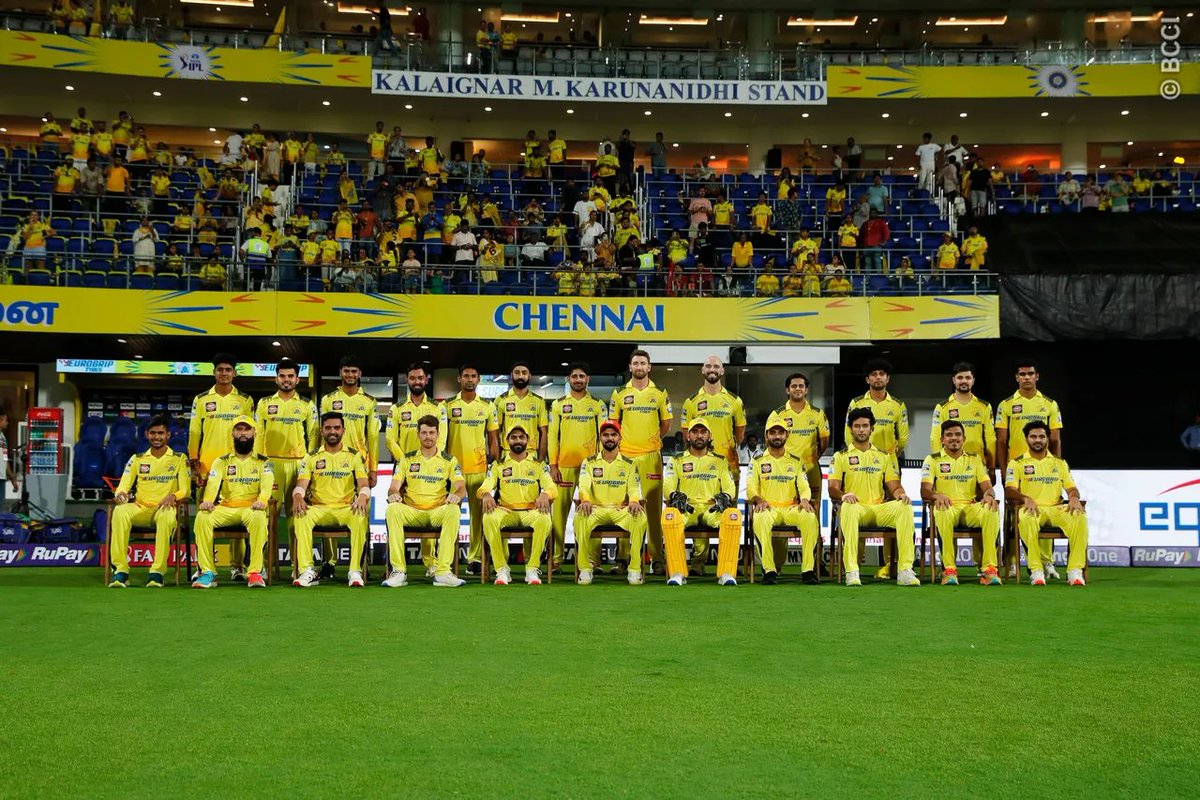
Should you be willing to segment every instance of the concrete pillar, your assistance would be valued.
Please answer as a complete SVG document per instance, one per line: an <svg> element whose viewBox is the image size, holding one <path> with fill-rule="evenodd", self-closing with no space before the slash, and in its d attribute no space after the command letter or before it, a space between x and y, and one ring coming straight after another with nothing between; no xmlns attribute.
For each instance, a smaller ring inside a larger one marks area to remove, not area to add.
<svg viewBox="0 0 1200 800"><path fill-rule="evenodd" d="M1069 170L1077 174L1083 173L1087 170L1088 150L1088 139L1085 133L1078 131L1072 127L1066 130L1061 143L1062 161L1062 171Z"/></svg>
<svg viewBox="0 0 1200 800"><path fill-rule="evenodd" d="M765 161L768 150L775 146L776 142L768 137L769 133L761 133L757 130L750 130L747 140L747 146L748 171L757 175L761 175L765 168ZM735 110L735 114L739 113Z"/></svg>
<svg viewBox="0 0 1200 800"><path fill-rule="evenodd" d="M776 11L754 10L747 13L746 39L745 44L749 61L750 75L745 77L762 78L776 77L773 72Z"/></svg>
<svg viewBox="0 0 1200 800"><path fill-rule="evenodd" d="M464 71L465 50L464 43L468 41L473 45L475 32L473 28L468 32L463 31L463 17L464 11L462 3L450 1L433 7L433 16L430 23L433 31L432 36L436 43L439 62L438 69L444 69L448 65L455 71Z"/></svg>
<svg viewBox="0 0 1200 800"><path fill-rule="evenodd" d="M1076 48L1081 46L1085 36L1087 14L1082 9L1068 9L1060 12L1060 37L1065 48Z"/></svg>

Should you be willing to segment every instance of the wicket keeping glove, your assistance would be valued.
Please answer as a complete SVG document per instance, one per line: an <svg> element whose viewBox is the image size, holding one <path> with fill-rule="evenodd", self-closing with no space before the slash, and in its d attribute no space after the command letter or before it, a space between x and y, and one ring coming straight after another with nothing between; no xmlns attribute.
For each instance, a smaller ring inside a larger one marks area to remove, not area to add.
<svg viewBox="0 0 1200 800"><path fill-rule="evenodd" d="M715 495L712 499L713 504L709 509L710 512L717 513L736 506L736 500L727 493L722 492Z"/></svg>
<svg viewBox="0 0 1200 800"><path fill-rule="evenodd" d="M690 514L694 512L694 507L688 501L687 495L681 491L674 491L667 499L666 505L676 509L684 513Z"/></svg>

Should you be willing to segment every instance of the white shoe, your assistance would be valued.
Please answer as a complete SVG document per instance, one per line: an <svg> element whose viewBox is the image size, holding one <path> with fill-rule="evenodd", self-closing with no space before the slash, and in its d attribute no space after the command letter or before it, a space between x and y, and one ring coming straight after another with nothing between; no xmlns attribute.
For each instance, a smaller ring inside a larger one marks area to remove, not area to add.
<svg viewBox="0 0 1200 800"><path fill-rule="evenodd" d="M348 576L348 586L354 588L360 588L364 586L364 581L362 573L359 571L349 571Z"/></svg>
<svg viewBox="0 0 1200 800"><path fill-rule="evenodd" d="M643 573L640 571L629 571L627 574L627 582L631 585L643 585L644 583Z"/></svg>
<svg viewBox="0 0 1200 800"><path fill-rule="evenodd" d="M433 579L433 585L443 587L458 587L465 585L466 581L460 578L451 572L439 575L435 575Z"/></svg>
<svg viewBox="0 0 1200 800"><path fill-rule="evenodd" d="M1067 581L1070 586L1087 586L1083 576L1083 571L1080 569L1069 569L1067 572Z"/></svg>
<svg viewBox="0 0 1200 800"><path fill-rule="evenodd" d="M686 579L684 575L680 573L675 573L670 576L667 581L667 586L681 586L686 583Z"/></svg>
<svg viewBox="0 0 1200 800"><path fill-rule="evenodd" d="M1019 578L1017 566L1010 564L1007 569L1006 576L1008 579L1015 580Z"/></svg>
<svg viewBox="0 0 1200 800"><path fill-rule="evenodd" d="M862 586L859 570L854 570L852 571L847 571L845 575L845 586Z"/></svg>
<svg viewBox="0 0 1200 800"><path fill-rule="evenodd" d="M1049 562L1044 564L1044 571L1046 578L1053 580L1059 580L1060 576L1056 569L1054 564Z"/></svg>
<svg viewBox="0 0 1200 800"><path fill-rule="evenodd" d="M392 588L396 588L406 586L408 583L406 572L400 571L394 571L389 577L382 581L382 586Z"/></svg>
<svg viewBox="0 0 1200 800"><path fill-rule="evenodd" d="M529 568L526 572L524 581L529 585L541 585L540 572L537 568Z"/></svg>
<svg viewBox="0 0 1200 800"><path fill-rule="evenodd" d="M1040 570L1031 571L1030 580L1030 585L1037 586L1042 586L1046 585L1045 574Z"/></svg>
<svg viewBox="0 0 1200 800"><path fill-rule="evenodd" d="M593 571L589 569L580 570L578 578L578 583L581 585L590 585L593 581Z"/></svg>
<svg viewBox="0 0 1200 800"><path fill-rule="evenodd" d="M230 574L230 578L231 582L242 582L246 581L244 569L240 566L231 567Z"/></svg>
<svg viewBox="0 0 1200 800"><path fill-rule="evenodd" d="M496 571L496 576L494 580L494 585L509 585L511 581L510 569L508 567L504 567Z"/></svg>
<svg viewBox="0 0 1200 800"><path fill-rule="evenodd" d="M718 585L727 586L737 586L737 581L733 575L726 573L718 577Z"/></svg>
<svg viewBox="0 0 1200 800"><path fill-rule="evenodd" d="M899 571L896 579L897 585L904 586L920 586L920 581L916 576L912 569L905 569Z"/></svg>
<svg viewBox="0 0 1200 800"><path fill-rule="evenodd" d="M319 573L315 569L310 567L303 572L300 576L293 581L293 586L304 587L311 587L319 584Z"/></svg>

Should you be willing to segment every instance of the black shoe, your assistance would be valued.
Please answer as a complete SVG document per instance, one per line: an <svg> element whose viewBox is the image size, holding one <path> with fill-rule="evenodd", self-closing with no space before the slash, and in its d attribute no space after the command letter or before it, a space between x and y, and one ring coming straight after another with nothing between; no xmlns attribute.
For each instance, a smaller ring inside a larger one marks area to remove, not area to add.
<svg viewBox="0 0 1200 800"><path fill-rule="evenodd" d="M801 578L801 583L807 585L818 585L820 581L817 575L814 571L807 571L802 573Z"/></svg>
<svg viewBox="0 0 1200 800"><path fill-rule="evenodd" d="M467 568L467 573L471 575L480 575L482 567L481 562L475 562L473 561L468 563Z"/></svg>
<svg viewBox="0 0 1200 800"><path fill-rule="evenodd" d="M762 583L766 585L776 585L778 582L778 573L775 571L769 571L764 574Z"/></svg>
<svg viewBox="0 0 1200 800"><path fill-rule="evenodd" d="M321 566L319 573L319 580L336 580L335 566L330 563L326 563Z"/></svg>

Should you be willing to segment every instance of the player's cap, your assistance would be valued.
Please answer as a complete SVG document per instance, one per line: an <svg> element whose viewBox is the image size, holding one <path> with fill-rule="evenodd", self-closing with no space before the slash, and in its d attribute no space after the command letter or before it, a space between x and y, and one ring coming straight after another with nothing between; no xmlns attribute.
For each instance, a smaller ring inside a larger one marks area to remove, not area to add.
<svg viewBox="0 0 1200 800"><path fill-rule="evenodd" d="M249 426L252 428L256 428L256 424L253 418L247 415L238 415L233 422L233 428L240 424L244 424Z"/></svg>
<svg viewBox="0 0 1200 800"><path fill-rule="evenodd" d="M612 420L606 420L600 424L599 431L602 432L606 429L611 428L621 434L621 428L619 422Z"/></svg>
<svg viewBox="0 0 1200 800"><path fill-rule="evenodd" d="M527 430L520 424L514 424L508 431L505 435L506 437L515 431L519 430L527 436L529 435Z"/></svg>
<svg viewBox="0 0 1200 800"><path fill-rule="evenodd" d="M692 420L687 427L687 431L691 431L698 427L711 431L711 429L703 418L698 417Z"/></svg>
<svg viewBox="0 0 1200 800"><path fill-rule="evenodd" d="M771 416L768 420L765 430L766 432L775 428L780 428L787 432L787 427L779 416Z"/></svg>

